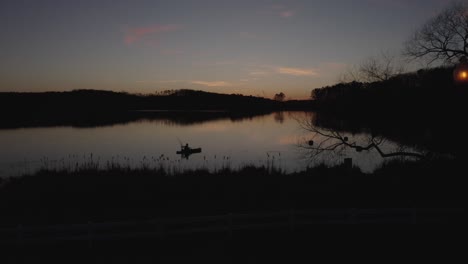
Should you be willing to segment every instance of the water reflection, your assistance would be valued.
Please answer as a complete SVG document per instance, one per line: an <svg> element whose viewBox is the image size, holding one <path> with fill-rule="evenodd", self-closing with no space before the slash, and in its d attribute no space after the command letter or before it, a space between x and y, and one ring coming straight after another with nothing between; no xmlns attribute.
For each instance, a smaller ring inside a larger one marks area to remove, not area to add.
<svg viewBox="0 0 468 264"><path fill-rule="evenodd" d="M135 122L148 122L161 123L168 126L173 126L194 125L219 120L224 120L228 119L233 122L240 122L253 119L263 115L270 115L271 112L256 111L247 113L243 112L209 111L176 111L154 110L145 110L143 111L119 111L110 113L106 112L87 115L71 115L63 116L59 114L54 115L38 113L34 113L24 116L14 116L3 118L0 124L0 129L38 128L41 127L61 127L63 126L81 128L92 128L119 125L123 125Z"/></svg>
<svg viewBox="0 0 468 264"><path fill-rule="evenodd" d="M234 169L248 165L272 167L291 172L301 170L320 162L325 162L331 165L343 162L343 157L352 157L355 164L365 171L371 171L382 162L380 156L374 152L343 151L337 155L327 154L318 159L313 160L298 146L310 138L310 132L302 129L298 120L316 120L316 114L300 112L284 112L249 116L237 114L206 113L181 115L180 119L176 119L177 113L151 113L159 117L141 119L121 124L115 123L111 126L85 127L62 126L58 127L40 127L16 129L0 129L0 166L1 176L16 175L32 172L42 167L56 169L73 169L84 164L104 169L117 166L163 168L173 172L191 169L205 168L211 170L217 170L228 167ZM179 139L197 148L202 148L203 152L186 159L175 153L180 149ZM365 133L351 134L358 142L365 139L369 134ZM391 141L386 141L382 149L398 147Z"/></svg>
<svg viewBox="0 0 468 264"><path fill-rule="evenodd" d="M372 133L357 135L350 133L341 132L340 128L344 125L340 122L340 126L335 128L317 126L315 115L312 118L308 117L297 120L303 130L310 133L309 139L303 142L300 147L307 151L311 159L320 156L324 153L329 152L338 155L348 150L359 152L357 153L374 151L377 153L383 158L393 158L395 157L404 158L425 159L429 156L427 151L411 149L405 146L393 142L389 145L386 138L381 135L377 135ZM346 159L349 161L352 159Z"/></svg>
<svg viewBox="0 0 468 264"><path fill-rule="evenodd" d="M285 122L284 121L284 112L280 111L282 112L277 112L274 114L274 118L276 122L281 123Z"/></svg>

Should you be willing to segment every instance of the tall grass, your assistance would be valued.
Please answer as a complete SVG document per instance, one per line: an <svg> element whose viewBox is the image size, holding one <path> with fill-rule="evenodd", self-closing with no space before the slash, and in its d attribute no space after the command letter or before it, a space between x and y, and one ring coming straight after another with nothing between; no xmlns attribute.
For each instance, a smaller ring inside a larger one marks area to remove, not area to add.
<svg viewBox="0 0 468 264"><path fill-rule="evenodd" d="M132 172L133 171L162 173L166 175L176 175L181 174L187 171L204 170L214 173L225 171L232 171L241 170L246 167L255 167L264 169L270 173L286 173L281 157L281 153L266 153L264 159L259 159L255 161L236 164L231 155L204 155L201 161L190 163L180 158L174 158L164 154L153 156L143 156L139 161L131 157L118 155L112 156L108 159L105 159L92 153L84 155L69 155L65 158L53 159L46 157L41 158L37 163L29 162L31 163L24 162L20 175L33 174L37 172L52 172L73 173L87 171L103 172L108 171Z"/></svg>

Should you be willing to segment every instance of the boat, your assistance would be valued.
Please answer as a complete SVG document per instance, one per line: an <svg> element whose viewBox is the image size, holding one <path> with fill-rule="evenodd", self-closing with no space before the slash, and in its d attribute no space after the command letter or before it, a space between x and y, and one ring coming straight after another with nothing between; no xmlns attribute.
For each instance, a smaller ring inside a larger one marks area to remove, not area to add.
<svg viewBox="0 0 468 264"><path fill-rule="evenodd" d="M200 148L185 148L181 149L182 150L176 152L176 154L185 155L189 155L197 153L201 153L202 151L202 149Z"/></svg>

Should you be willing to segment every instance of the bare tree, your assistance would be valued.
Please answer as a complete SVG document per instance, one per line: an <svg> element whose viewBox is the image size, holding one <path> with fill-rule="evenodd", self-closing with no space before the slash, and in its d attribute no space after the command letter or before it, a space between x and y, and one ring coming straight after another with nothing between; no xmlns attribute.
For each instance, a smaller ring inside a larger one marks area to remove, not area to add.
<svg viewBox="0 0 468 264"><path fill-rule="evenodd" d="M273 100L277 101L282 102L285 100L286 95L282 92L278 93L280 94L275 94Z"/></svg>
<svg viewBox="0 0 468 264"><path fill-rule="evenodd" d="M361 63L359 70L362 74L362 78L367 82L386 81L390 79L391 77L395 76L404 72L403 66L397 61L396 57L391 55L388 53L381 53L380 57L371 57Z"/></svg>
<svg viewBox="0 0 468 264"><path fill-rule="evenodd" d="M368 58L363 61L357 66L350 68L342 77L340 81L346 83L354 81L371 83L372 82L384 81L388 80L393 77L404 72L404 68L400 60L398 60L396 56L392 55L388 52L383 52L378 56L373 56Z"/></svg>
<svg viewBox="0 0 468 264"><path fill-rule="evenodd" d="M443 11L438 15L427 22L418 30L414 33L412 37L406 42L405 47L404 54L412 59L428 59L428 65L436 61L440 61L448 63L456 61L463 56L468 56L468 4L460 2L456 2Z"/></svg>
<svg viewBox="0 0 468 264"><path fill-rule="evenodd" d="M426 154L406 151L404 147L402 147L392 152L384 152L381 147L385 143L385 138L380 136L370 135L359 143L355 140L352 139L333 129L322 128L318 128L313 124L312 120L306 119L301 120L298 120L301 127L305 130L312 133L311 137L305 144L301 144L300 147L308 150L311 157L315 157L325 152L331 152L340 153L347 149L353 149L358 152L376 150L382 158L399 157L409 157L423 159L427 157Z"/></svg>

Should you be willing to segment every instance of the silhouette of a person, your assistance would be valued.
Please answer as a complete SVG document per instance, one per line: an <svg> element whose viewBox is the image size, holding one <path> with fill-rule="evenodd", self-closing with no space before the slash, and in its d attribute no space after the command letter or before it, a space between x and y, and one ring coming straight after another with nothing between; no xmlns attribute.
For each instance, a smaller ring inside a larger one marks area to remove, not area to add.
<svg viewBox="0 0 468 264"><path fill-rule="evenodd" d="M188 143L186 143L185 147L184 145L184 150L188 151L189 149Z"/></svg>

